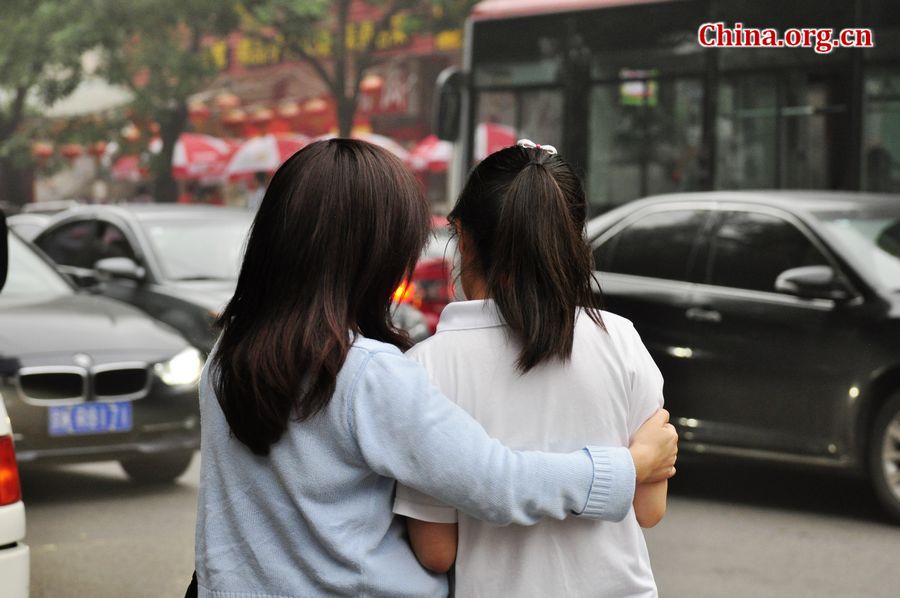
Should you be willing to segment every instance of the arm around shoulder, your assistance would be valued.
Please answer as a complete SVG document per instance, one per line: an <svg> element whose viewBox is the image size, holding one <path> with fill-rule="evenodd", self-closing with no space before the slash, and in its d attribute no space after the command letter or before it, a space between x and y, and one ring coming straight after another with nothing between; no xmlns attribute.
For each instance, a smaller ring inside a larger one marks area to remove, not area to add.
<svg viewBox="0 0 900 598"><path fill-rule="evenodd" d="M592 449L563 454L528 451L512 451L490 437L474 419L428 383L426 373L420 365L398 354L374 353L364 367L347 405L348 425L364 460L373 470L436 498L473 516L500 525L512 523L531 525L546 517L561 519L574 514L607 520L620 520L632 504L635 475L632 459L626 448Z"/></svg>

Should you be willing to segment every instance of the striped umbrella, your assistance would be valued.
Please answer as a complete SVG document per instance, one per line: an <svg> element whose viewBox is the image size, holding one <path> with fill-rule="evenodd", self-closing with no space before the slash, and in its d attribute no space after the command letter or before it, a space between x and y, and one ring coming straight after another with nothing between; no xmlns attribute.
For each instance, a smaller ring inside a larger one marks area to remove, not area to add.
<svg viewBox="0 0 900 598"><path fill-rule="evenodd" d="M232 178L257 172L274 172L289 158L303 147L309 143L309 137L297 134L283 134L275 135L269 134L247 140L235 151L226 168L227 175Z"/></svg>

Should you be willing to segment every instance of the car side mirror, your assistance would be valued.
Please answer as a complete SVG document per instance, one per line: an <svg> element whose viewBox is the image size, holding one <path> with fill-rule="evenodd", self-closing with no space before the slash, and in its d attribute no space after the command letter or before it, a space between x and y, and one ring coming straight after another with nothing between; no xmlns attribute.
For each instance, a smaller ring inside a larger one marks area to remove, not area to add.
<svg viewBox="0 0 900 598"><path fill-rule="evenodd" d="M127 257L112 257L101 259L95 263L94 268L99 275L109 278L114 278L142 281L145 277L146 273L144 268L140 266L133 260Z"/></svg>
<svg viewBox="0 0 900 598"><path fill-rule="evenodd" d="M843 301L849 299L851 295L849 291L838 279L832 267L819 265L793 268L783 272L776 278L775 285L776 291L805 298L811 298L830 299L836 301Z"/></svg>

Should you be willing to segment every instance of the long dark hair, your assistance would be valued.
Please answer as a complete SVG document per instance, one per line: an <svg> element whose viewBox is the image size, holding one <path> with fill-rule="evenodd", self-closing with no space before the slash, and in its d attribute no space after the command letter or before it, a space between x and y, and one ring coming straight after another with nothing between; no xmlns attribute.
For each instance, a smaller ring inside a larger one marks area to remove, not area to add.
<svg viewBox="0 0 900 598"><path fill-rule="evenodd" d="M213 362L213 378L218 399L233 434L257 455L266 455L283 434L291 419L306 420L327 406L335 389L336 379L356 334L407 348L411 345L408 336L394 327L390 319L391 295L413 268L430 232L429 207L416 181L399 160L382 148L360 141L336 139L310 144L291 157L274 175L255 218L233 297L217 322L222 331Z"/></svg>
<svg viewBox="0 0 900 598"><path fill-rule="evenodd" d="M512 146L491 154L474 169L448 218L474 245L475 263L467 266L478 268L486 283L488 295L495 301L503 319L522 346L517 361L518 368L525 373L542 362L555 358L565 361L571 356L577 310L582 307L597 325L603 327L599 299L592 290L593 265L591 251L583 236L587 208L584 190L580 180L568 163L546 149Z"/></svg>

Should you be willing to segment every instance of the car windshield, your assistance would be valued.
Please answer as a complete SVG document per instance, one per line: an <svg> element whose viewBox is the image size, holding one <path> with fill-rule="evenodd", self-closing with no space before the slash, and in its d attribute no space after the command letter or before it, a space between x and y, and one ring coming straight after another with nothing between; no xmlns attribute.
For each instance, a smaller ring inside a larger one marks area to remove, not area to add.
<svg viewBox="0 0 900 598"><path fill-rule="evenodd" d="M894 291L900 291L900 213L896 210L877 213L843 213L820 216L828 229L847 251L855 256L860 267L867 271L881 286Z"/></svg>
<svg viewBox="0 0 900 598"><path fill-rule="evenodd" d="M9 264L7 281L0 297L0 301L26 299L38 301L52 299L59 296L73 294L73 290L58 273L33 250L15 235L9 234Z"/></svg>
<svg viewBox="0 0 900 598"><path fill-rule="evenodd" d="M248 213L246 218L216 218L205 220L196 219L174 220L151 220L143 223L164 278L176 281L205 280L236 280L239 270L245 242L251 223L251 218Z"/></svg>

